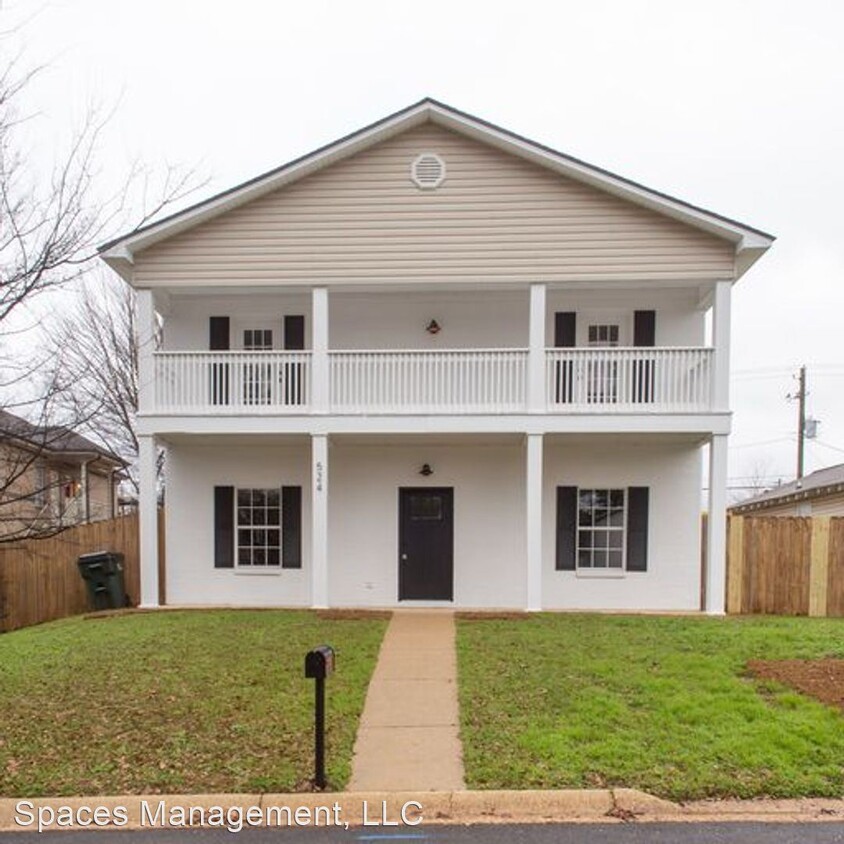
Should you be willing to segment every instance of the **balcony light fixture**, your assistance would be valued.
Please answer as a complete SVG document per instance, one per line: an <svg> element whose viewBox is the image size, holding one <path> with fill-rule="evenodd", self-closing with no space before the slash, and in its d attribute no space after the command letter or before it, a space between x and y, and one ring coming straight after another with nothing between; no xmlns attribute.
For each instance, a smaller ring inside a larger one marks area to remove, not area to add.
<svg viewBox="0 0 844 844"><path fill-rule="evenodd" d="M441 329L441 327L435 319L431 319L426 327L426 331L430 334L435 335L439 333Z"/></svg>
<svg viewBox="0 0 844 844"><path fill-rule="evenodd" d="M429 464L425 463L420 470L419 474L425 477L428 477L433 474L433 470Z"/></svg>

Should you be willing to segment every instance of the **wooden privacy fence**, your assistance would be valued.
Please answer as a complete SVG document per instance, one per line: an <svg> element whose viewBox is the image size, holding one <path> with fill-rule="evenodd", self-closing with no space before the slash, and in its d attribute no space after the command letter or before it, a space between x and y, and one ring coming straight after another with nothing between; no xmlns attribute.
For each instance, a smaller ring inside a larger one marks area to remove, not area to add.
<svg viewBox="0 0 844 844"><path fill-rule="evenodd" d="M90 609L86 587L77 568L77 559L81 554L102 550L116 551L124 555L124 575L127 594L134 605L139 601L139 543L137 514L125 516L70 528L50 538L28 540L0 546L0 633L84 612Z"/></svg>
<svg viewBox="0 0 844 844"><path fill-rule="evenodd" d="M751 517L731 516L728 521L727 613L760 613L839 617L844 616L844 517Z"/></svg>

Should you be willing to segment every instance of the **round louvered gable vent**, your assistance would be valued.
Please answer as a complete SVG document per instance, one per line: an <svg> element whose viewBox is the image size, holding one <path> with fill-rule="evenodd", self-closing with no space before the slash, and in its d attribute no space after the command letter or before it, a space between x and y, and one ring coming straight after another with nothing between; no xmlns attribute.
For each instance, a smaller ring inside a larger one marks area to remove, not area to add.
<svg viewBox="0 0 844 844"><path fill-rule="evenodd" d="M411 166L411 179L421 189L434 189L440 186L444 180L446 175L445 163L441 157L434 153L425 152L419 155L413 162Z"/></svg>

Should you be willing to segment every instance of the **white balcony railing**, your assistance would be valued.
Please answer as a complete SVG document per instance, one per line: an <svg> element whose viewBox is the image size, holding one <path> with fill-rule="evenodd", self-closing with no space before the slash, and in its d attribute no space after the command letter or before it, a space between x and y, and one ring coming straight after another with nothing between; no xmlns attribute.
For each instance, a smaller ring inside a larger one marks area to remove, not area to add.
<svg viewBox="0 0 844 844"><path fill-rule="evenodd" d="M396 414L522 413L527 411L529 353L523 349L469 349L425 351L387 350L365 351L332 351L328 353L328 404L316 409L339 414L373 413ZM694 413L712 410L714 350L710 348L569 348L545 350L545 410L550 413ZM152 412L195 414L311 414L311 396L314 373L311 352L155 352Z"/></svg>
<svg viewBox="0 0 844 844"><path fill-rule="evenodd" d="M330 353L330 402L332 411L340 413L375 412L408 414L423 413L519 412L525 410L528 351L520 349L410 351L392 350L362 351L338 351Z"/></svg>
<svg viewBox="0 0 844 844"><path fill-rule="evenodd" d="M709 348L573 348L546 350L547 401L551 412L625 412L692 413L710 410L712 406L713 349Z"/></svg>
<svg viewBox="0 0 844 844"><path fill-rule="evenodd" d="M154 356L154 405L157 412L192 413L303 413L307 411L310 399L310 352L156 352Z"/></svg>

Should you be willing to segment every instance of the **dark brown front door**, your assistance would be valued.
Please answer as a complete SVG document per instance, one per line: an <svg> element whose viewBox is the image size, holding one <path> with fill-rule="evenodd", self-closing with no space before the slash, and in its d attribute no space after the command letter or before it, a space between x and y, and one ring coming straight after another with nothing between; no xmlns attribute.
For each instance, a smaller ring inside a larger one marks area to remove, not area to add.
<svg viewBox="0 0 844 844"><path fill-rule="evenodd" d="M453 488L400 488L399 493L399 600L453 600Z"/></svg>

